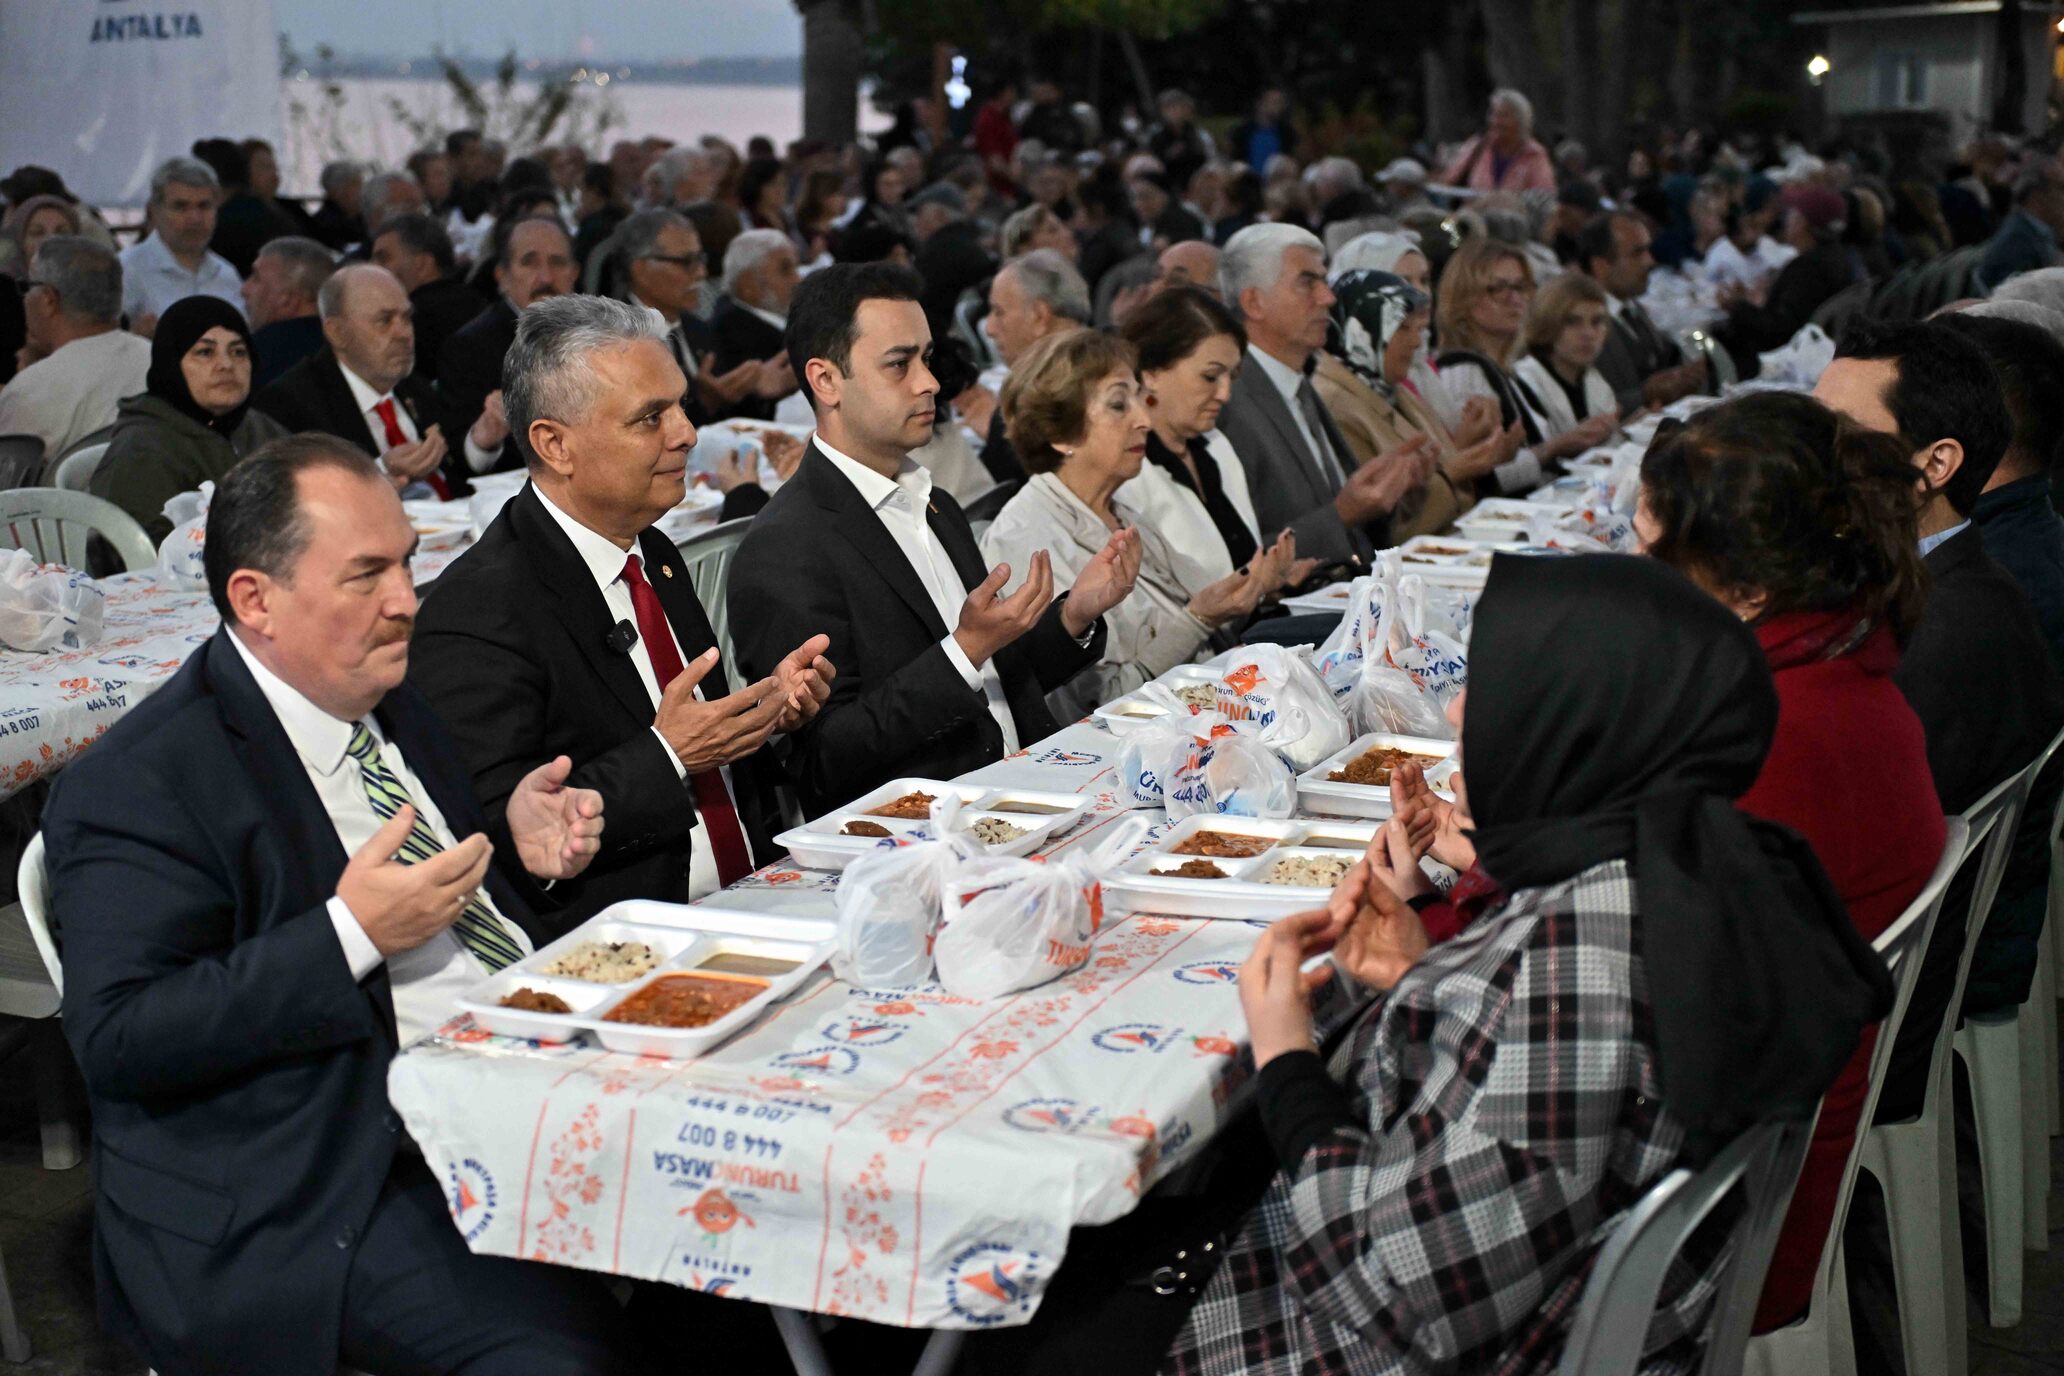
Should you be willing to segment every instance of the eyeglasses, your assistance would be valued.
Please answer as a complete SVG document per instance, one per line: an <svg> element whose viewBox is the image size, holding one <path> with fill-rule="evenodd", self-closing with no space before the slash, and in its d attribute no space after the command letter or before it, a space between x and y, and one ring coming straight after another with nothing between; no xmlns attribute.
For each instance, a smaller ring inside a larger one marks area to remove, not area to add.
<svg viewBox="0 0 2064 1376"><path fill-rule="evenodd" d="M706 252L698 252L686 255L671 255L653 254L643 255L647 260L670 264L688 271L705 270L708 260Z"/></svg>

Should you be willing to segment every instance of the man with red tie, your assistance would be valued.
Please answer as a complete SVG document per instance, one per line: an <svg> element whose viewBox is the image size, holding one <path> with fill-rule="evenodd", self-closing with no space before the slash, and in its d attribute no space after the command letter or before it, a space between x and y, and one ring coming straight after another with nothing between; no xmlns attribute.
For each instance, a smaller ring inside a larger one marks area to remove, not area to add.
<svg viewBox="0 0 2064 1376"><path fill-rule="evenodd" d="M419 614L410 672L455 736L489 812L538 763L565 753L575 762L569 783L601 793L611 821L597 858L582 875L553 890L577 917L630 897L688 902L741 878L770 855L778 770L761 749L772 734L802 726L828 697L833 674L822 635L799 646L762 680L731 690L711 630L676 548L651 524L683 498L694 431L680 403L688 383L646 312L603 297L569 296L540 302L524 313L502 374L506 410L531 476L477 543L438 578Z"/></svg>

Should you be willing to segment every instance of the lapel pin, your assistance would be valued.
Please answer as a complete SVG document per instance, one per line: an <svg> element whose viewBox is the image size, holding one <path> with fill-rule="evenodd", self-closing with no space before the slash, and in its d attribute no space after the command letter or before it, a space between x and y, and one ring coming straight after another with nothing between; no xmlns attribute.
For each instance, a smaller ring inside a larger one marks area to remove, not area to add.
<svg viewBox="0 0 2064 1376"><path fill-rule="evenodd" d="M673 576L672 566L662 565L662 573L665 578L671 579Z"/></svg>

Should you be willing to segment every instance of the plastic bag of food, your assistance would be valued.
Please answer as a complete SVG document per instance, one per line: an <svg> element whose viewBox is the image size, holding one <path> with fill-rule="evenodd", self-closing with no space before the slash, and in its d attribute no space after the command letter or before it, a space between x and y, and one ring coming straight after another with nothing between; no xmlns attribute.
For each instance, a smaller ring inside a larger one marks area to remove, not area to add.
<svg viewBox="0 0 2064 1376"><path fill-rule="evenodd" d="M933 802L929 830L936 839L892 839L847 866L841 876L836 894L836 949L833 955L833 970L842 981L865 988L896 988L925 983L932 977L934 944L948 878L966 854L954 830L962 799L950 794Z"/></svg>
<svg viewBox="0 0 2064 1376"><path fill-rule="evenodd" d="M1373 642L1385 595L1385 581L1376 575L1364 575L1351 582L1348 608L1333 631L1312 655L1311 664L1339 703L1352 690L1369 646Z"/></svg>
<svg viewBox="0 0 2064 1376"><path fill-rule="evenodd" d="M193 591L206 590L207 582L204 561L207 515L215 484L209 480L198 491L176 495L164 504L162 512L172 523L172 529L158 549L157 572L159 585Z"/></svg>
<svg viewBox="0 0 2064 1376"><path fill-rule="evenodd" d="M1208 713L1191 719L1193 734L1186 748L1176 756L1167 774L1163 803L1171 821L1200 812L1274 818L1291 816L1296 798L1295 778L1279 752L1260 740L1253 723L1218 721Z"/></svg>
<svg viewBox="0 0 2064 1376"><path fill-rule="evenodd" d="M1415 637L1409 629L1403 588L1386 601L1375 640L1346 703L1347 711L1357 733L1379 732L1450 740L1453 734L1444 717L1445 702L1429 691L1421 676L1431 669L1436 682L1444 676L1445 652L1461 648L1441 633L1423 631ZM1417 610L1423 626L1426 613L1422 604ZM1398 582L1414 582L1424 584L1415 577Z"/></svg>
<svg viewBox="0 0 2064 1376"><path fill-rule="evenodd" d="M1102 916L1100 885L1084 860L1070 853L1049 862L1028 859L996 858L969 860L949 874L944 892L942 920L934 946L938 981L950 994L982 1001L1043 984L1086 963Z"/></svg>
<svg viewBox="0 0 2064 1376"><path fill-rule="evenodd" d="M26 550L16 549L0 553L0 645L21 651L42 652L91 648L101 640L105 600L104 590L85 573L59 565L40 565Z"/></svg>
<svg viewBox="0 0 2064 1376"><path fill-rule="evenodd" d="M1161 807L1164 784L1175 758L1188 749L1197 718L1166 685L1151 683L1141 690L1141 697L1163 708L1166 713L1128 731L1121 739L1115 765L1118 783L1116 796L1132 807Z"/></svg>
<svg viewBox="0 0 2064 1376"><path fill-rule="evenodd" d="M1295 648L1264 644L1248 646L1228 664L1217 690L1218 713L1229 721L1253 723L1252 735L1281 752L1295 772L1311 768L1346 746L1351 737L1349 725L1331 690L1312 666L1309 647Z"/></svg>

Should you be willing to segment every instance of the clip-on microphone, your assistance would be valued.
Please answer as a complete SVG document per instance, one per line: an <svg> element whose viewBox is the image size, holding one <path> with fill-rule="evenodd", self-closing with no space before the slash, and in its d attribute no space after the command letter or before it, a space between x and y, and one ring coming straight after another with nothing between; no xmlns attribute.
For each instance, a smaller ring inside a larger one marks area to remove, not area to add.
<svg viewBox="0 0 2064 1376"><path fill-rule="evenodd" d="M604 641L606 647L618 653L629 654L640 638L632 622L628 620L620 620L605 634Z"/></svg>

